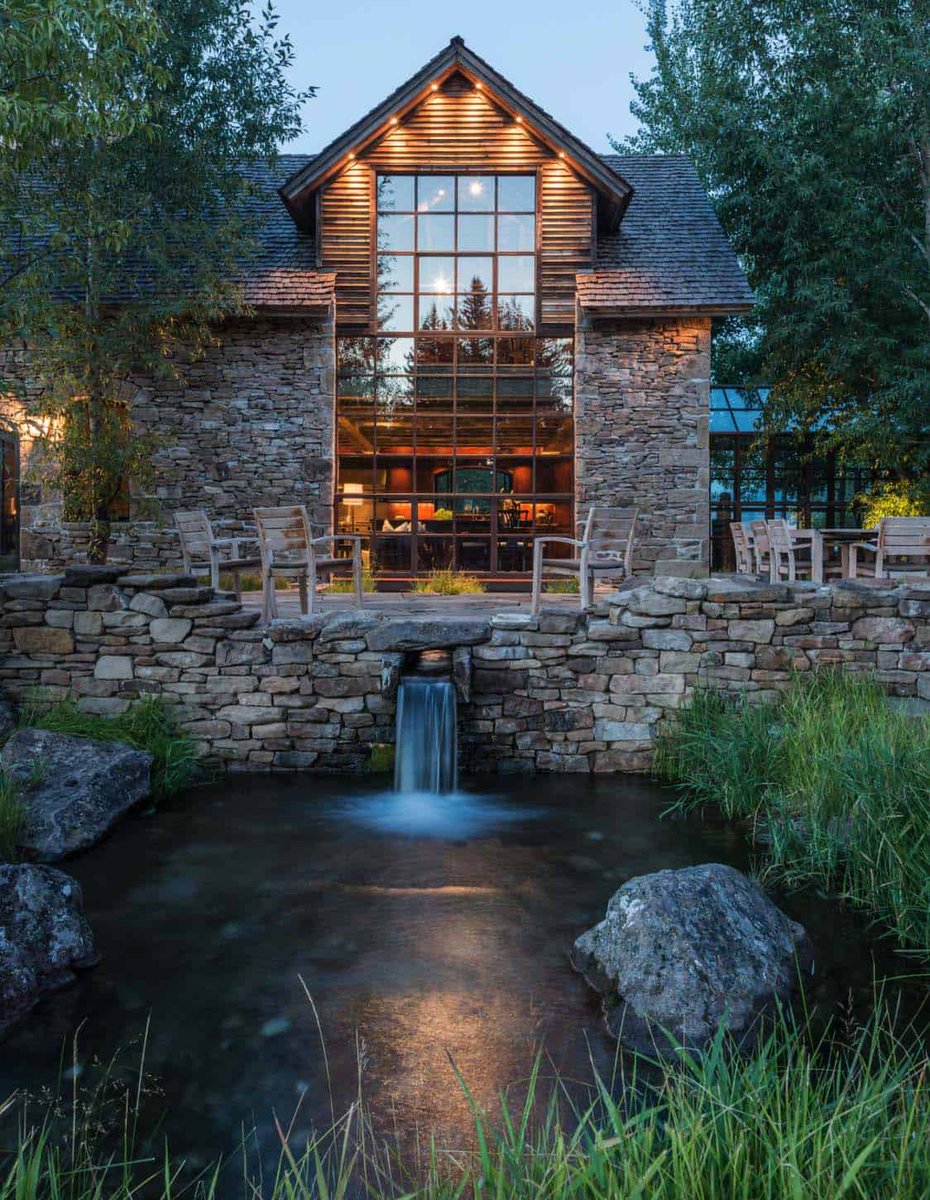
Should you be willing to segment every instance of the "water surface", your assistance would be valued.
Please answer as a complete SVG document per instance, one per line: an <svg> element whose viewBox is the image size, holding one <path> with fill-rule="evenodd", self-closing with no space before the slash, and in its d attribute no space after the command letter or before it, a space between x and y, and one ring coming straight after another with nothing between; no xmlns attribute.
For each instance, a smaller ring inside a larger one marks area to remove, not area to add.
<svg viewBox="0 0 930 1200"><path fill-rule="evenodd" d="M549 776L481 781L435 803L421 796L392 797L378 781L310 777L236 777L191 793L167 811L127 819L102 846L66 864L80 881L102 960L76 987L48 998L0 1048L0 1095L18 1087L37 1090L55 1079L61 1047L80 1029L77 1061L89 1077L94 1056L105 1059L140 1037L150 1017L148 1069L162 1081L167 1113L164 1129L174 1148L202 1161L234 1148L244 1127L255 1124L259 1142L274 1155L273 1111L287 1120L300 1100L302 1125L323 1121L352 1102L360 1082L383 1128L430 1131L455 1144L468 1140L469 1117L450 1064L454 1061L480 1102L492 1103L498 1091L525 1078L538 1049L567 1077L590 1078L590 1061L609 1073L616 1052L601 1023L597 1000L567 963L573 937L601 917L611 892L635 874L714 860L747 869L749 852L741 829L724 823L660 818L670 794L640 779ZM866 922L830 901L800 894L781 903L811 931L819 958L810 998L823 1009L868 1007L875 977L906 972L909 962L868 936ZM305 987L314 1000L325 1040L327 1061Z"/></svg>

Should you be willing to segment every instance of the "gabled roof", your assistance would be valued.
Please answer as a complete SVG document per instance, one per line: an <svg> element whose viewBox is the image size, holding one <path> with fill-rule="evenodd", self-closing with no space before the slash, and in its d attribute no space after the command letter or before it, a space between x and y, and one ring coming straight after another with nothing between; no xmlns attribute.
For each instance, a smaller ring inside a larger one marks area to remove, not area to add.
<svg viewBox="0 0 930 1200"><path fill-rule="evenodd" d="M556 152L564 155L597 192L602 212L602 228L615 228L632 196L633 188L603 157L596 154L465 45L462 37L454 37L447 46L419 71L288 179L280 189L282 199L296 221L304 227L312 226L314 209L311 198L323 183L345 165L350 154L357 154L391 129L392 118L401 119L427 97L434 86L438 86L458 72L484 89L491 98L514 117L519 116L533 135Z"/></svg>
<svg viewBox="0 0 930 1200"><path fill-rule="evenodd" d="M636 191L618 231L599 237L595 271L577 276L578 301L591 316L621 316L626 314L703 312L709 315L749 312L755 298L689 158L677 155L606 156L606 161L632 183Z"/></svg>

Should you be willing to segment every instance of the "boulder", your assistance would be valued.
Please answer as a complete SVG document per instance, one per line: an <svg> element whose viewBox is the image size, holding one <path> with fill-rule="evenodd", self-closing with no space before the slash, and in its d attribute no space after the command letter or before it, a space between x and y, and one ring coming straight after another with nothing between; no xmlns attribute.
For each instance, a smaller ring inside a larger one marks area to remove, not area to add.
<svg viewBox="0 0 930 1200"><path fill-rule="evenodd" d="M714 863L676 870L664 870L627 881L610 899L605 919L575 940L571 963L603 997L607 1028L628 1047L647 1053L666 1053L676 1045L697 1049L707 1044L723 1022L733 1036L751 1043L761 1014L775 999L786 1000L813 958L807 933L772 904L756 884L729 866Z"/></svg>
<svg viewBox="0 0 930 1200"><path fill-rule="evenodd" d="M82 895L79 885L63 872L46 866L18 864L0 866L0 1034L27 1012L45 992L65 986L74 980L76 971L93 966L97 961L92 934L82 912Z"/></svg>
<svg viewBox="0 0 930 1200"><path fill-rule="evenodd" d="M29 857L45 862L54 861L96 843L122 815L149 794L152 756L119 743L109 743L32 728L14 731L0 754L0 768L18 782L25 821L19 844Z"/></svg>

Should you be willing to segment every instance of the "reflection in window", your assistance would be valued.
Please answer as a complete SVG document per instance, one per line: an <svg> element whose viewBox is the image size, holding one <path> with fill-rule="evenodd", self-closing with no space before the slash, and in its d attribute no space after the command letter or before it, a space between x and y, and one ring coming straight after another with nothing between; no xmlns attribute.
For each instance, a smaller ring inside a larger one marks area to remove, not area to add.
<svg viewBox="0 0 930 1200"><path fill-rule="evenodd" d="M572 340L536 337L536 181L534 176L459 175L380 176L377 185L377 335L338 339L337 527L363 533L373 567L384 573L408 574L447 566L488 572L529 571L533 538L541 531L571 534L573 506ZM347 482L352 503L343 500Z"/></svg>

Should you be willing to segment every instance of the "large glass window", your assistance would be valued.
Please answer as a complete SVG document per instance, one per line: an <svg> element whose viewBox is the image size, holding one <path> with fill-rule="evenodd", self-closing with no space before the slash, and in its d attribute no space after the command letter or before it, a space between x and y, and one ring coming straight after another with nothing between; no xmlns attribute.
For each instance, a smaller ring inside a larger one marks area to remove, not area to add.
<svg viewBox="0 0 930 1200"><path fill-rule="evenodd" d="M530 570L533 536L542 531L567 534L572 530L573 452L571 339L536 336L536 176L430 175L378 177L376 330L371 336L339 338L337 528L364 534L373 567L383 574L407 575L447 567L491 574Z"/></svg>

